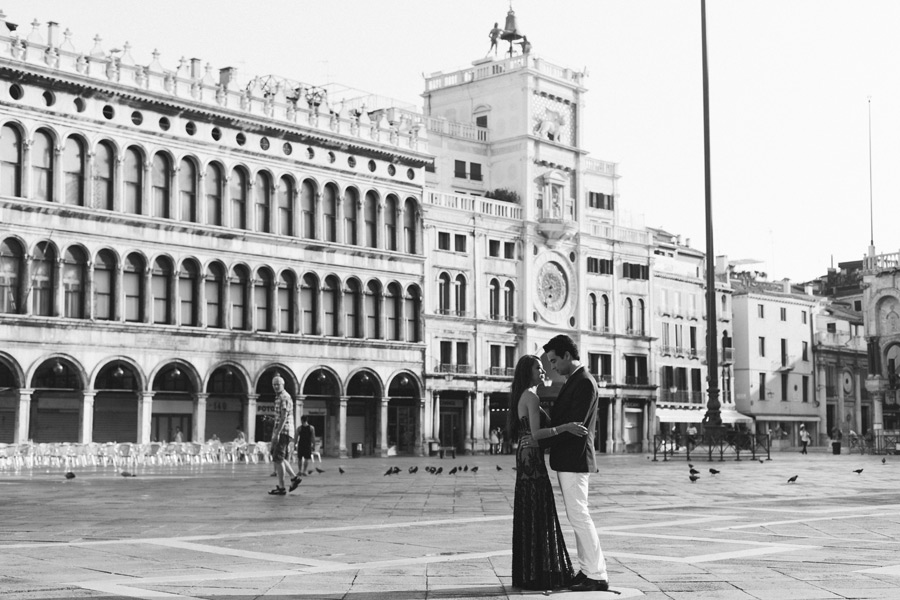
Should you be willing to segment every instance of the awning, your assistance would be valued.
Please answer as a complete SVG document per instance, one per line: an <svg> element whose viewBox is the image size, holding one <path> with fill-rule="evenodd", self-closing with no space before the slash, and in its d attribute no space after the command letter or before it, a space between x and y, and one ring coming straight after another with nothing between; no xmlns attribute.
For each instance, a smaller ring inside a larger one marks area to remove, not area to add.
<svg viewBox="0 0 900 600"><path fill-rule="evenodd" d="M657 408L656 413L656 417L660 422L681 423L701 423L706 414L706 406L699 406L696 408L679 408L675 407ZM753 423L753 418L732 409L724 408L720 412L722 422L726 424L732 424L740 422Z"/></svg>
<svg viewBox="0 0 900 600"><path fill-rule="evenodd" d="M772 422L776 421L797 422L812 422L817 423L821 421L820 416L808 416L786 415L757 415L756 420L760 422Z"/></svg>

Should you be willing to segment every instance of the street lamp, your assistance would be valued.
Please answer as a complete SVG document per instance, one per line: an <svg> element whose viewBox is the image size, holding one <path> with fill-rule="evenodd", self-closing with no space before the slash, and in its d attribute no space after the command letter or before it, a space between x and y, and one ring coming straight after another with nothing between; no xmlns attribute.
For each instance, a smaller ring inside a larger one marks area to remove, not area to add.
<svg viewBox="0 0 900 600"><path fill-rule="evenodd" d="M706 237L707 337L708 400L704 426L708 429L717 429L722 427L719 398L718 375L718 352L715 273L715 258L713 240L713 228L711 194L711 186L709 108L708 71L706 32L706 1L701 0L702 75L704 138L705 198Z"/></svg>

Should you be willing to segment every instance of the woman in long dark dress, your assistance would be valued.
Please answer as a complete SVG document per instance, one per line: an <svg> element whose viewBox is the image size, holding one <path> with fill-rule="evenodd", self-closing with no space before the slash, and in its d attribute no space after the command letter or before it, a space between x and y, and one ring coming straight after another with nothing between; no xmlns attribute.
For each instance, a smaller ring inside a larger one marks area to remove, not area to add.
<svg viewBox="0 0 900 600"><path fill-rule="evenodd" d="M565 432L586 436L587 430L579 423L570 423L554 428L549 427L549 416L541 409L536 390L543 382L545 373L539 358L527 354L518 361L511 390L507 427L508 437L519 442L516 458L517 472L514 505L512 571L512 585L519 588L535 590L547 590L568 587L573 576L572 566L559 523L553 491L545 463L543 450L537 442Z"/></svg>

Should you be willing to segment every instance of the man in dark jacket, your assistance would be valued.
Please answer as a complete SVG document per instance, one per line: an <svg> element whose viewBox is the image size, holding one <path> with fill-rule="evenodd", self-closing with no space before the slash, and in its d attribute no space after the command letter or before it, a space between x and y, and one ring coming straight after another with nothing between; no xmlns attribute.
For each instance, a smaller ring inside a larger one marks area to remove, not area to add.
<svg viewBox="0 0 900 600"><path fill-rule="evenodd" d="M550 365L558 374L568 377L553 405L551 412L551 425L555 428L565 423L576 422L582 423L587 430L587 436L580 437L566 433L554 436L550 444L550 467L556 471L566 510L567 517L575 532L578 558L580 569L570 589L574 591L604 591L608 589L608 574L598 535L588 507L588 487L590 474L597 471L594 448L599 393L595 380L581 363L578 350L573 340L567 335L558 335L550 340L544 347Z"/></svg>

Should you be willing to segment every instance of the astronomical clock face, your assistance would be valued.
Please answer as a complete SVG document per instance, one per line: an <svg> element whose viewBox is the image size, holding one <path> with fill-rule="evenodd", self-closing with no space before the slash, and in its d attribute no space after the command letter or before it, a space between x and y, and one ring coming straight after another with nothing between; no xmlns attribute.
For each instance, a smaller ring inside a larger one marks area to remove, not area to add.
<svg viewBox="0 0 900 600"><path fill-rule="evenodd" d="M546 263L539 269L537 280L537 292L539 300L547 310L555 312L560 310L565 305L568 298L569 288L567 275L561 267L556 263L551 261Z"/></svg>
<svg viewBox="0 0 900 600"><path fill-rule="evenodd" d="M854 384L852 376L848 373L844 373L842 382L844 393L848 394L852 393L854 388Z"/></svg>

